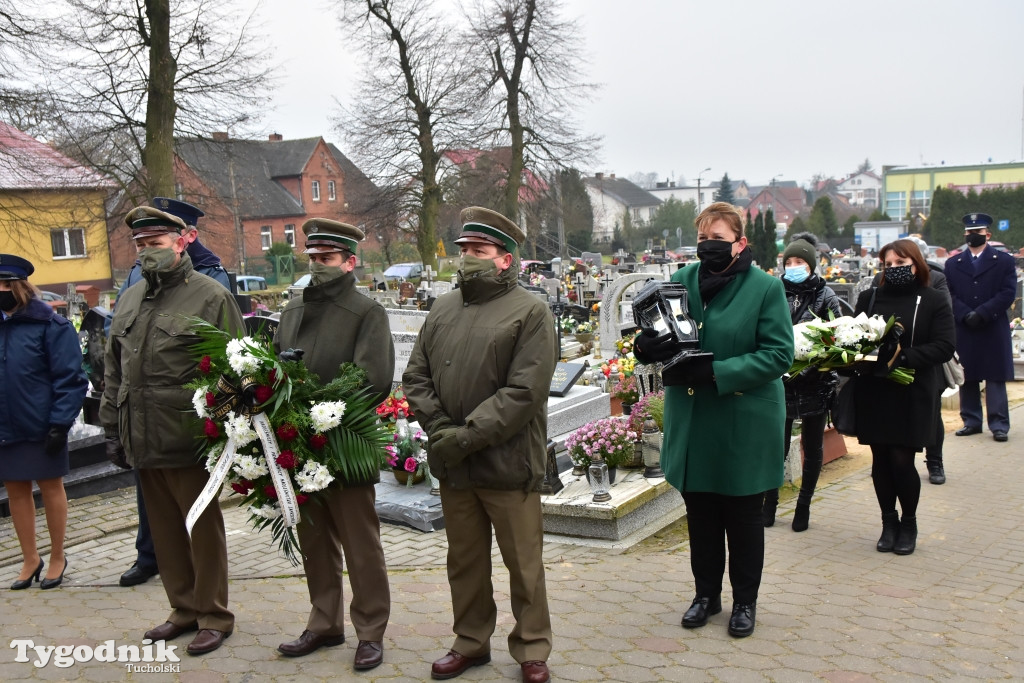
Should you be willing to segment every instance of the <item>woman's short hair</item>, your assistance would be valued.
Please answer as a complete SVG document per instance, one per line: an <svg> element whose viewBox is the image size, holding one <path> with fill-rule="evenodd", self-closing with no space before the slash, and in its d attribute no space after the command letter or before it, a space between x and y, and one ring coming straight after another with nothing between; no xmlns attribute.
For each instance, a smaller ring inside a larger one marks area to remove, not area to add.
<svg viewBox="0 0 1024 683"><path fill-rule="evenodd" d="M916 279L921 286L930 286L930 270L917 244L909 239L900 239L883 246L878 255L880 262L884 264L887 254L891 251L902 257L911 259L915 265ZM885 269L883 269L880 283L885 285Z"/></svg>
<svg viewBox="0 0 1024 683"><path fill-rule="evenodd" d="M730 227L734 233L737 241L744 236L744 223L743 216L738 208L726 202L714 202L704 209L696 219L695 224L699 232L702 228L707 229L711 224L717 220L724 220Z"/></svg>

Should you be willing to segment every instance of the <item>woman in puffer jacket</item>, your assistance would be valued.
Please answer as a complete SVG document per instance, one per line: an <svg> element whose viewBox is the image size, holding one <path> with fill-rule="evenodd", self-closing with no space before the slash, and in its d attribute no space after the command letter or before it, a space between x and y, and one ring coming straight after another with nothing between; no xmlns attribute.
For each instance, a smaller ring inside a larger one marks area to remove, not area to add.
<svg viewBox="0 0 1024 683"><path fill-rule="evenodd" d="M784 460L789 451L793 421L801 419L801 442L803 450L803 474L792 525L793 531L805 531L809 525L809 508L823 464L823 440L829 406L838 383L838 377L834 371L822 372L816 369L809 369L785 381L786 412ZM835 317L842 315L840 300L835 293L816 272L817 258L817 239L812 233L798 233L786 248L783 255L784 274L782 278L793 325L817 319L829 320L831 312ZM762 515L765 527L773 527L779 498L778 489L771 489L765 493Z"/></svg>

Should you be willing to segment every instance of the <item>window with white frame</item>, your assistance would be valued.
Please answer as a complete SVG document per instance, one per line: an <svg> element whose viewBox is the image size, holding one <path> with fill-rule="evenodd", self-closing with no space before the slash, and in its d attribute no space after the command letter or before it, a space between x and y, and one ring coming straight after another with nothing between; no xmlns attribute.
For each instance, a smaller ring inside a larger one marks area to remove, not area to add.
<svg viewBox="0 0 1024 683"><path fill-rule="evenodd" d="M272 229L270 225L261 226L261 246L262 250L270 250L272 243Z"/></svg>
<svg viewBox="0 0 1024 683"><path fill-rule="evenodd" d="M902 191L896 192L886 192L885 201L885 212L891 218L900 219L907 213L906 196L906 192Z"/></svg>
<svg viewBox="0 0 1024 683"><path fill-rule="evenodd" d="M312 201L320 201L321 197L320 190L320 182L315 179L312 183Z"/></svg>
<svg viewBox="0 0 1024 683"><path fill-rule="evenodd" d="M334 180L328 180L328 197L329 201L336 201L336 184Z"/></svg>
<svg viewBox="0 0 1024 683"><path fill-rule="evenodd" d="M284 227L284 234L285 242L290 246L294 248L295 244L295 224L286 224Z"/></svg>
<svg viewBox="0 0 1024 683"><path fill-rule="evenodd" d="M66 228L64 229L51 229L51 242L52 252L54 259L73 258L81 258L86 256L84 233L84 229L80 228Z"/></svg>

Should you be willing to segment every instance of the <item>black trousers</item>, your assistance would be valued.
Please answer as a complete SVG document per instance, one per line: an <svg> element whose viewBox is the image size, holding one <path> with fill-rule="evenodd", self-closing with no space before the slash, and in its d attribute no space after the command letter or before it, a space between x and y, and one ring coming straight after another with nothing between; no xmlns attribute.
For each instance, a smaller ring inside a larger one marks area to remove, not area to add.
<svg viewBox="0 0 1024 683"><path fill-rule="evenodd" d="M750 604L756 602L764 564L764 530L761 512L764 497L763 493L746 496L729 496L705 492L684 492L683 496L686 507L691 553L691 567L696 586L696 596L713 597L721 594L726 564L726 543L729 551L729 576L735 604Z"/></svg>

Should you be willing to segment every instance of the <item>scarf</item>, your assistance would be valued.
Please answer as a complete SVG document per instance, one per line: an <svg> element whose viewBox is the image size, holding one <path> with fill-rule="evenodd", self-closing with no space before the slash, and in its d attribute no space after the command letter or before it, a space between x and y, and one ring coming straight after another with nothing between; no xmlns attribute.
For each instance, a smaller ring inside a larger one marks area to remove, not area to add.
<svg viewBox="0 0 1024 683"><path fill-rule="evenodd" d="M740 273L748 271L752 263L752 253L749 247L745 247L725 269L717 273L709 271L702 262L698 271L698 283L701 299L705 306Z"/></svg>

